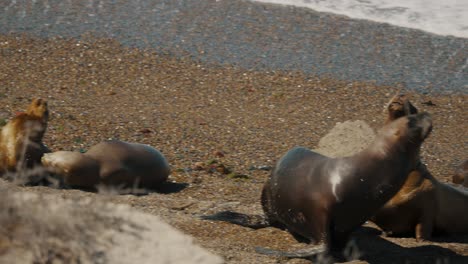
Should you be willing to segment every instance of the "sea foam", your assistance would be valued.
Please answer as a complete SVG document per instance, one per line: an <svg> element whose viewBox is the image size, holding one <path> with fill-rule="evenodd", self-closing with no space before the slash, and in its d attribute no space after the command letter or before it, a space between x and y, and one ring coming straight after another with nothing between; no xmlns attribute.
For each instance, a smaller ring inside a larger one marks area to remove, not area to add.
<svg viewBox="0 0 468 264"><path fill-rule="evenodd" d="M253 1L305 7L321 12L328 12L338 14L345 15L351 18L364 19L392 24L398 26L418 29L440 35L451 35L457 37L468 38L468 1L458 0L353 0L255 0Z"/></svg>

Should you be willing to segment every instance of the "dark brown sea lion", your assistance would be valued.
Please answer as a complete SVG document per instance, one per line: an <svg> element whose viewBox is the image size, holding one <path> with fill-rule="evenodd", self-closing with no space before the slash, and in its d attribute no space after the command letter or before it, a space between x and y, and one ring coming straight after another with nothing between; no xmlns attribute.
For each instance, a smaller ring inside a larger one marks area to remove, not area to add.
<svg viewBox="0 0 468 264"><path fill-rule="evenodd" d="M0 129L0 176L8 171L17 171L26 168L31 168L39 163L43 154L51 151L43 144L42 140L46 131L49 114L47 102L42 99L33 99L26 111L19 113Z"/></svg>
<svg viewBox="0 0 468 264"><path fill-rule="evenodd" d="M396 236L414 235L418 239L429 239L433 233L458 234L464 234L468 233L468 189L457 188L440 182L432 176L427 167L420 162L416 169L410 172L407 179L399 192L378 211L376 215L372 217L372 221L388 234ZM390 101L386 123L393 122L402 116L409 115L417 112L417 110L409 101L405 96L396 96Z"/></svg>
<svg viewBox="0 0 468 264"><path fill-rule="evenodd" d="M464 186L464 187L468 187L468 160L465 160L465 161L456 167L455 172L452 178L452 182L456 184L460 184Z"/></svg>
<svg viewBox="0 0 468 264"><path fill-rule="evenodd" d="M377 214L370 219L389 235L394 236L415 236L417 240L424 239L430 239L433 234L468 234L468 189L459 188L446 184L440 182L431 175L426 166L421 163L417 169L410 172L408 178L399 192L377 212Z"/></svg>
<svg viewBox="0 0 468 264"><path fill-rule="evenodd" d="M277 163L271 175L264 186L261 201L265 216L264 220L257 218L246 218L239 213L224 212L202 218L207 219L227 221L256 228L268 225L283 226L295 236L314 243L325 242L325 248L319 245L302 254L276 252L263 249L257 250L262 253L295 257L304 257L323 252L343 252L348 240L350 233L366 221L398 191L406 179L407 175L416 167L421 145L432 129L432 122L429 114L424 113L400 118L386 125L381 129L374 142L363 151L353 156L342 158L330 158L301 147L294 148L286 153Z"/></svg>
<svg viewBox="0 0 468 264"><path fill-rule="evenodd" d="M279 160L273 172L264 187L262 197L262 205L268 219L283 223L290 231L310 240L317 242L325 240L329 251L342 251L347 243L349 234L368 219L400 189L410 171L415 168L420 146L431 130L431 120L428 114L424 113L406 118L400 118L383 127L373 144L363 151L353 156L342 158L330 158L304 148L294 148Z"/></svg>
<svg viewBox="0 0 468 264"><path fill-rule="evenodd" d="M111 140L102 142L90 148L86 153L82 153L69 151L61 151L45 154L42 159L42 164L50 171L57 174L63 178L65 184L76 187L93 189L99 184L111 186L128 187L138 187L150 189L156 188L167 179L170 173L170 167L165 157L159 151L152 147L147 145L134 143L129 143L116 140Z"/></svg>

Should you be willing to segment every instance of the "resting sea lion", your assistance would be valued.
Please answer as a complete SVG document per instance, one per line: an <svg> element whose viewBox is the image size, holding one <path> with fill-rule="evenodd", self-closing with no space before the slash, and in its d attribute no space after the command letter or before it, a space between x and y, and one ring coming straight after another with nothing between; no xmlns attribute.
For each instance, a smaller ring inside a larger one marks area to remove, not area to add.
<svg viewBox="0 0 468 264"><path fill-rule="evenodd" d="M453 183L463 185L464 187L468 187L468 160L466 160L458 166L457 167L454 175L452 178Z"/></svg>
<svg viewBox="0 0 468 264"><path fill-rule="evenodd" d="M42 163L48 170L61 176L66 184L74 187L94 189L97 184L128 187L138 186L142 188L154 189L167 179L170 173L170 168L168 163L164 156L157 150L150 146L142 144L124 142L116 140L111 140L102 142L90 148L86 153L82 153L69 151L61 151L45 154L42 159Z"/></svg>
<svg viewBox="0 0 468 264"><path fill-rule="evenodd" d="M18 114L2 127L0 133L0 176L8 171L17 171L26 168L31 168L39 163L43 154L51 151L43 144L42 140L47 128L48 118L49 114L47 102L42 99L33 99L26 111Z"/></svg>
<svg viewBox="0 0 468 264"><path fill-rule="evenodd" d="M410 172L406 181L399 192L379 210L371 220L389 235L399 236L410 235L414 235L418 240L423 239L429 239L433 233L464 234L468 233L468 191L442 183L433 177L426 167L419 160L419 164L416 169ZM388 109L388 115L386 123L392 122L402 116L416 113L417 109L413 106L405 96L397 96L392 99Z"/></svg>
<svg viewBox="0 0 468 264"><path fill-rule="evenodd" d="M316 243L324 241L326 247L316 246L304 254L293 254L264 250L259 250L260 253L298 257L304 257L323 252L333 252L342 253L348 241L350 233L366 221L398 191L409 173L417 164L421 145L432 129L432 122L429 114L424 113L400 118L388 124L381 129L374 142L364 150L352 156L341 158L330 158L301 147L294 148L286 153L277 163L271 175L264 186L261 199L262 206L266 219L243 218L241 214L229 212L224 212L211 216L204 217L205 219L220 220L243 224L247 222L247 226L258 227L269 225L283 226L297 237ZM232 222L230 217L235 217Z"/></svg>

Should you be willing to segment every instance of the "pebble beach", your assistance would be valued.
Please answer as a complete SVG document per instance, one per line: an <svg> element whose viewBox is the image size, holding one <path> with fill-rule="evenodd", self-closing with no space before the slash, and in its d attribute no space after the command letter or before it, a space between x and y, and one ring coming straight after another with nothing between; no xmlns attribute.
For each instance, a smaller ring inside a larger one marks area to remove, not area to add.
<svg viewBox="0 0 468 264"><path fill-rule="evenodd" d="M87 197L130 206L147 213L156 215L177 229L193 237L197 244L225 259L226 263L311 263L307 260L291 260L255 254L255 246L286 250L304 247L286 232L272 228L254 230L225 223L202 221L198 216L224 210L261 214L260 191L276 160L293 146L316 148L320 139L337 124L350 120L362 120L375 130L382 126L385 117L384 106L397 91L405 92L417 109L433 114L434 130L423 146L421 156L434 176L443 182L450 182L455 167L467 158L468 148L467 39L438 35L294 7L285 7L241 1L204 1L138 1L130 3L90 1L91 5L76 2L69 13L64 13L65 5L50 1L37 1L29 7L8 5L7 0L0 3L0 88L0 122L5 122L16 113L24 110L34 96L48 100L51 116L44 141L53 151L64 150L85 151L102 140L113 139L149 144L160 150L169 161L172 171L166 190L145 195L105 195L74 190L60 190L47 187L21 187L31 192L50 194L72 199ZM468 260L468 236L419 242L412 238L387 238L371 223L356 232L358 246L364 253L356 263L464 263ZM229 172L216 169L213 163L228 168ZM20 18L22 8L28 11L28 17ZM51 7L44 13L45 2ZM199 164L208 165L200 170Z"/></svg>

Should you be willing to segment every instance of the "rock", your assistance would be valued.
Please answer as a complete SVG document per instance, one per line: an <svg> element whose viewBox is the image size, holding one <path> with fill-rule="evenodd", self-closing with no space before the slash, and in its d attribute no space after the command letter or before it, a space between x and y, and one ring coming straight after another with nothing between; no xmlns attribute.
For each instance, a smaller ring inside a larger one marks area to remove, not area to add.
<svg viewBox="0 0 468 264"><path fill-rule="evenodd" d="M332 128L328 134L321 138L315 151L327 156L336 157L350 156L366 148L375 138L375 133L369 125L363 121L358 120L356 121L346 121L342 123L337 123L334 128Z"/></svg>
<svg viewBox="0 0 468 264"><path fill-rule="evenodd" d="M56 195L42 195L26 192L12 192L2 188L0 195L0 226L9 228L8 237L1 237L6 234L0 233L0 242L7 241L15 241L2 248L3 252L0 256L0 263L15 263L19 260L23 263L34 263L46 259L52 263L111 263L122 264L126 263L209 264L223 263L223 259L194 244L192 237L182 233L164 222L158 217L138 211L126 205L118 205L91 198L68 200Z"/></svg>
<svg viewBox="0 0 468 264"><path fill-rule="evenodd" d="M198 171L204 170L206 167L206 166L204 162L197 162L192 165L192 169Z"/></svg>

